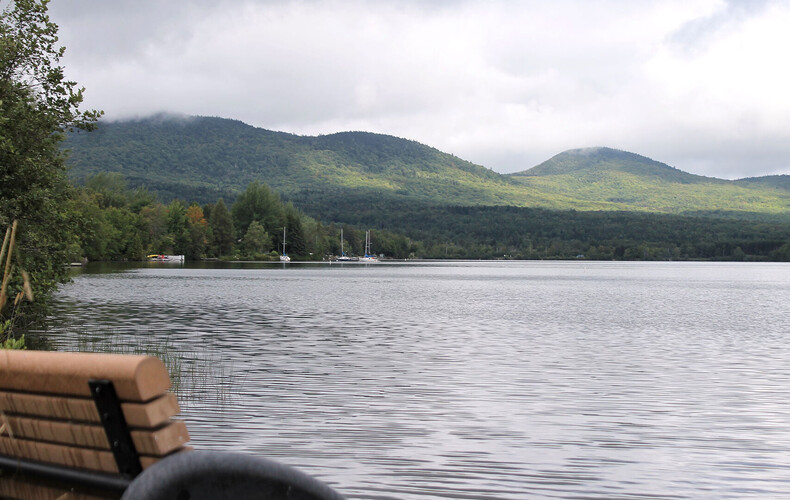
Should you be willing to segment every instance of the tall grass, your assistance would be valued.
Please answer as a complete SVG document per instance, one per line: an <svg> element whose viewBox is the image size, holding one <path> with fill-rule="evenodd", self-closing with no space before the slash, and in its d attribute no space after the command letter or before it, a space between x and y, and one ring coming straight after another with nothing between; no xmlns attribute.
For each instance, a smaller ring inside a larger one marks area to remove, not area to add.
<svg viewBox="0 0 790 500"><path fill-rule="evenodd" d="M184 408L197 403L215 403L221 408L227 406L231 401L234 393L238 393L238 385L242 382L235 372L231 363L216 352L207 350L187 351L177 348L168 340L156 339L152 341L153 336L149 335L136 336L131 338L127 335L121 335L111 331L107 332L93 333L83 329L77 331L76 338L65 347L82 352L95 352L125 354L134 354L154 356L162 360L168 370L172 384L171 389L178 397L180 403Z"/></svg>
<svg viewBox="0 0 790 500"><path fill-rule="evenodd" d="M15 220L7 229L0 252L0 265L4 260L2 280L0 284L0 348L9 349L25 349L24 334L17 340L13 334L14 320L16 316L17 307L23 299L34 300L29 275L21 266L21 260L18 248L15 248L18 221ZM22 280L22 288L16 295L13 302L11 313L7 315L3 313L9 299L8 288L14 269L13 260L15 255Z"/></svg>

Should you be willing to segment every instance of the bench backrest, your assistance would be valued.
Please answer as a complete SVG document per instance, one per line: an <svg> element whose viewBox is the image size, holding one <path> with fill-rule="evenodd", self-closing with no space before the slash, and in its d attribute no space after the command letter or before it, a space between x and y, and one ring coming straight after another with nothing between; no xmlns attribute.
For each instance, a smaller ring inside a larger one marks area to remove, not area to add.
<svg viewBox="0 0 790 500"><path fill-rule="evenodd" d="M170 381L165 365L156 357L129 355L0 350L0 458L14 460L61 469L73 470L79 473L111 479L116 477L128 480L167 455L183 450L189 438L184 422L171 419L180 411L174 394L168 392ZM31 494L32 484L14 480L15 473L6 465L0 473L0 498L50 498L51 493Z"/></svg>

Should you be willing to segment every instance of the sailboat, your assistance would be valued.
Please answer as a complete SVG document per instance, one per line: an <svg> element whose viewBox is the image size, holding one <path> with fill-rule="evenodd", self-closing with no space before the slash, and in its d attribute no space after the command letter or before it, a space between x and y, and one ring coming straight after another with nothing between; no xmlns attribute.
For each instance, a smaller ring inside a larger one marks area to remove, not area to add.
<svg viewBox="0 0 790 500"><path fill-rule="evenodd" d="M353 259L344 252L343 228L341 228L341 256L337 258L337 261L344 261L342 262L352 261Z"/></svg>
<svg viewBox="0 0 790 500"><path fill-rule="evenodd" d="M286 254L286 227L284 227L283 230L283 252L279 259L282 262L289 262L291 261L290 257Z"/></svg>
<svg viewBox="0 0 790 500"><path fill-rule="evenodd" d="M365 253L364 257L360 257L359 262L378 262L378 257L370 253L371 238L370 237L370 230L366 231Z"/></svg>

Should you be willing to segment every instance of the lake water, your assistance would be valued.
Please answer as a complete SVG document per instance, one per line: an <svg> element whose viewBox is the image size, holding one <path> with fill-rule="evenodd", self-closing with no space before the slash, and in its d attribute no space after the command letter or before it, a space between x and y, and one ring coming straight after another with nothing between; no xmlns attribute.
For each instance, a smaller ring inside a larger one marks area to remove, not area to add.
<svg viewBox="0 0 790 500"><path fill-rule="evenodd" d="M85 271L57 294L50 339L58 349L73 348L87 338L110 338L115 344L161 344L181 358L184 371L197 370L183 410L196 449L237 449L294 465L357 499L698 498L790 498L790 264L554 262L460 262L357 265L254 265L230 267L174 267L154 264L105 272Z"/></svg>

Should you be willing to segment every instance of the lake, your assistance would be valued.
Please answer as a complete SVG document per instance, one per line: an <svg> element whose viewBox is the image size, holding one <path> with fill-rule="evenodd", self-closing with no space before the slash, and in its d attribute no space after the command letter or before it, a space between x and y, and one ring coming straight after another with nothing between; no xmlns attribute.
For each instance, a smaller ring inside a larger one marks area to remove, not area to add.
<svg viewBox="0 0 790 500"><path fill-rule="evenodd" d="M359 264L166 265L87 267L57 294L48 338L57 349L73 349L90 341L120 345L159 345L178 360L184 375L184 413L195 449L238 450L292 464L356 499L494 499L559 498L615 499L702 498L790 498L790 264L565 262L534 262L422 262Z"/></svg>

